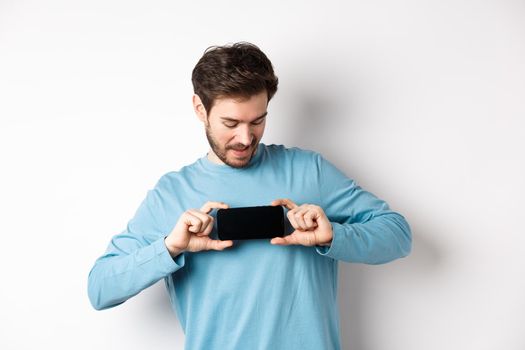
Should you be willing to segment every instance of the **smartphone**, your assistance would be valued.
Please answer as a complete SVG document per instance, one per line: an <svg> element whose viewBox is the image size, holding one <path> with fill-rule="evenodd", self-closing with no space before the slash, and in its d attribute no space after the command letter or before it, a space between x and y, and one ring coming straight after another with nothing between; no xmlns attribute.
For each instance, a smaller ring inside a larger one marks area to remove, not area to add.
<svg viewBox="0 0 525 350"><path fill-rule="evenodd" d="M255 206L253 207L244 207L221 209L217 209L217 218L218 238L221 240L235 240L258 239L265 239L277 237L282 237L284 234L284 210L282 206Z"/></svg>

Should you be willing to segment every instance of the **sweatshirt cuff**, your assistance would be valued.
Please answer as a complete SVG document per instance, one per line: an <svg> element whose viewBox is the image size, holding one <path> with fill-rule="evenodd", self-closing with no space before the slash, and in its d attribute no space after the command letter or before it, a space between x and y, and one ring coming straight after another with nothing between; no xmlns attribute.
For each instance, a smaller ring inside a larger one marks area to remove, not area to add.
<svg viewBox="0 0 525 350"><path fill-rule="evenodd" d="M159 267L167 274L173 273L185 265L185 254L182 253L177 255L176 257L172 257L169 252L165 244L165 237L163 236L153 243L154 249L156 254L158 258Z"/></svg>

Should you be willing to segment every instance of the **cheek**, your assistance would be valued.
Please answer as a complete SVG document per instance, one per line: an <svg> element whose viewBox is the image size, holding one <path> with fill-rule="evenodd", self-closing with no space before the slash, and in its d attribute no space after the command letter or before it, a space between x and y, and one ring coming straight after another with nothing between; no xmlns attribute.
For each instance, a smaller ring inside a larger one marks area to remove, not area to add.
<svg viewBox="0 0 525 350"><path fill-rule="evenodd" d="M261 138L259 137L263 134L265 127L265 123L262 124L256 127L253 132L256 136L257 138Z"/></svg>
<svg viewBox="0 0 525 350"><path fill-rule="evenodd" d="M230 129L226 128L224 125L220 124L218 125L213 125L212 127L212 131L215 138L215 139L220 140L224 140L228 138L231 133L232 133Z"/></svg>
<svg viewBox="0 0 525 350"><path fill-rule="evenodd" d="M216 137L221 143L225 145L229 143L232 138L234 138L235 133L231 130L227 128L222 128L217 132Z"/></svg>

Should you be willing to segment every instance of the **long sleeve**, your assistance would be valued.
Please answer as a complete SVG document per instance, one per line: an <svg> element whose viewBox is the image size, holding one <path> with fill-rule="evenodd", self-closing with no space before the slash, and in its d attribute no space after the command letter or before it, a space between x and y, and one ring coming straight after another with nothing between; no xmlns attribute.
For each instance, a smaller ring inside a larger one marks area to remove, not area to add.
<svg viewBox="0 0 525 350"><path fill-rule="evenodd" d="M332 164L319 155L317 159L321 205L333 226L333 238L330 247L315 247L320 254L339 260L371 264L382 264L406 256L410 253L412 239L410 227L403 216L391 210L387 203L361 188Z"/></svg>
<svg viewBox="0 0 525 350"><path fill-rule="evenodd" d="M165 245L164 238L170 232L163 232L164 212L158 187L149 191L133 217L128 223L126 229L112 238L104 255L97 259L89 274L88 281L88 293L90 301L93 307L98 310L109 308L122 303L139 292L179 269L184 265L184 253L172 258Z"/></svg>

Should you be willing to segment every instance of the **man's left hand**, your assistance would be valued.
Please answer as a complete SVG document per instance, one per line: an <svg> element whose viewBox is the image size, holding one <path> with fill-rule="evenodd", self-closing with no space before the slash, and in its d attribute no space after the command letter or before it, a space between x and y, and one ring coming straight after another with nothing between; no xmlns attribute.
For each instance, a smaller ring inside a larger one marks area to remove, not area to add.
<svg viewBox="0 0 525 350"><path fill-rule="evenodd" d="M295 245L312 246L316 245L325 246L330 246L333 236L332 226L322 208L316 205L308 204L304 204L299 206L289 199L278 199L271 202L272 206L282 205L289 209L287 216L295 231L284 237L277 237L272 239L269 243L277 245Z"/></svg>

